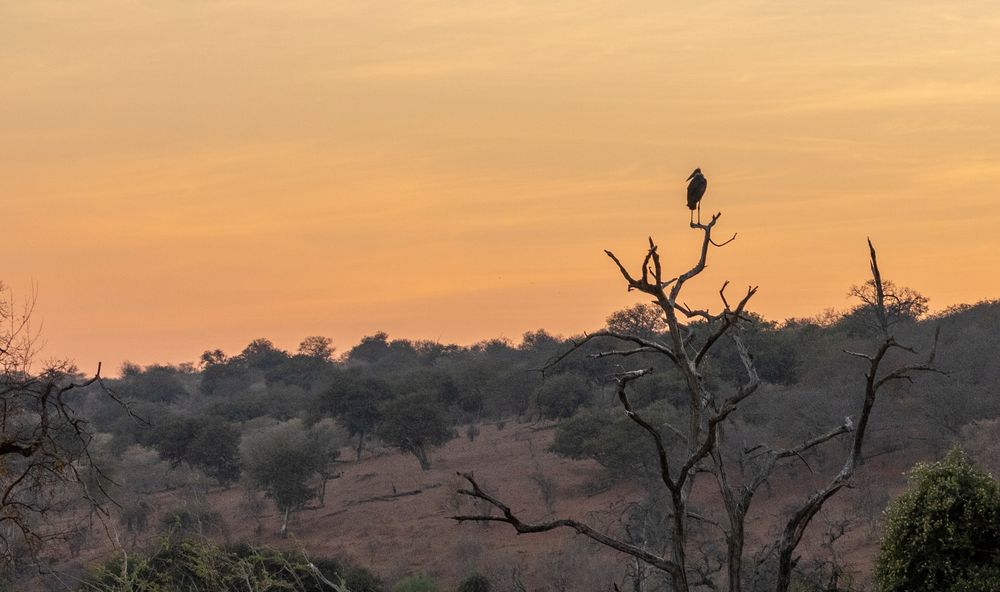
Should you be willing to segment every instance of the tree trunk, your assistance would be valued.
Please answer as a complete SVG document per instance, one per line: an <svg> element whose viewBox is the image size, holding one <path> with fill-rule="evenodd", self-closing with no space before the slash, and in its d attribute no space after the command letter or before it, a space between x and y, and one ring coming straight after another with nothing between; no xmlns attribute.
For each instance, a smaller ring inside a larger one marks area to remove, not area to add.
<svg viewBox="0 0 1000 592"><path fill-rule="evenodd" d="M287 538L288 534L287 530L288 526L290 511L290 507L286 507L284 513L283 522L280 531L280 536L282 539Z"/></svg>
<svg viewBox="0 0 1000 592"><path fill-rule="evenodd" d="M426 471L430 469L430 463L425 449L421 446L417 446L412 448L412 452L419 462L422 470Z"/></svg>
<svg viewBox="0 0 1000 592"><path fill-rule="evenodd" d="M320 475L321 479L321 485L319 494L318 499L320 507L325 507L325 496L329 475L325 473Z"/></svg>
<svg viewBox="0 0 1000 592"><path fill-rule="evenodd" d="M358 443L356 451L356 461L360 461L361 458L365 434L364 432L360 432L358 439Z"/></svg>

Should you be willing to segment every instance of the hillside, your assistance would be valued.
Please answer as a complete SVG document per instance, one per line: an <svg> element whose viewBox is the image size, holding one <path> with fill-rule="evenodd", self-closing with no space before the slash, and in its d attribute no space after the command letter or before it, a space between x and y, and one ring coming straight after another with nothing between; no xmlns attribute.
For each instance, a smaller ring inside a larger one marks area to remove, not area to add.
<svg viewBox="0 0 1000 592"><path fill-rule="evenodd" d="M434 453L432 470L422 472L413 456L387 452L341 465L341 476L330 482L325 507L311 507L295 514L287 541L279 538L280 515L270 506L257 522L242 511L243 488L238 485L226 490L215 488L207 493L207 506L223 515L224 525L208 537L219 542L250 541L278 548L300 548L312 557L345 557L378 573L389 584L408 574L425 574L450 588L470 572L486 573L512 591L520 580L530 592L610 590L614 581L623 587L627 565L623 556L586 541L567 530L518 537L508 525L457 524L448 517L474 507L454 492L462 484L455 473L474 467L482 484L529 518L578 517L609 530L618 531L625 508L645 496L641 488L631 483L608 483L605 471L594 462L569 460L545 451L553 436L552 425L508 424L501 431L494 425L484 426L474 442L460 437ZM762 493L750 531L751 538L765 537L777 527L780 510L795 502L819 481L800 464L793 463L778 475L769 493ZM836 559L863 579L867 575L874 546L874 525L856 519L834 549ZM821 517L829 524L817 526L815 535L804 547L804 554L827 561L832 551L822 545L823 536L848 513L860 515L869 487L860 487L835 501ZM902 459L882 457L868 464L860 480L893 490L903 485L899 473L908 463ZM91 539L91 546L71 561L62 553L61 569L76 573L80 566L106 560L112 552L110 542L98 534ZM166 509L190 505L181 492L167 492L148 500L157 508ZM548 509L541 484L547 484L553 503ZM141 549L152 537L140 537L132 547Z"/></svg>

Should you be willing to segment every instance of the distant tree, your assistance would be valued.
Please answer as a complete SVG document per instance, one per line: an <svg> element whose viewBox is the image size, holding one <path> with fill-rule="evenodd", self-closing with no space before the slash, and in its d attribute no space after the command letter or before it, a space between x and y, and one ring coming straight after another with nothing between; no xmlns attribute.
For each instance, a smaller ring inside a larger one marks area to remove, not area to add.
<svg viewBox="0 0 1000 592"><path fill-rule="evenodd" d="M353 370L339 372L334 375L332 385L315 399L314 408L314 415L323 416L331 415L339 419L345 426L352 437L357 437L356 458L360 461L365 439L374 429L381 417L379 404L391 398L393 394L389 386L382 380L365 376Z"/></svg>
<svg viewBox="0 0 1000 592"><path fill-rule="evenodd" d="M228 360L228 358L224 352L220 349L213 350L207 350L202 353L200 357L200 362L203 367L220 364L225 364Z"/></svg>
<svg viewBox="0 0 1000 592"><path fill-rule="evenodd" d="M133 363L129 361L124 361L121 365L119 373L123 378L128 377L132 377L137 376L142 373L142 368L140 365Z"/></svg>
<svg viewBox="0 0 1000 592"><path fill-rule="evenodd" d="M240 431L220 418L213 416L197 416L171 415L154 423L154 427L148 437L148 441L159 453L162 458L175 466L184 463L219 481L225 487L237 481L240 475L239 453Z"/></svg>
<svg viewBox="0 0 1000 592"><path fill-rule="evenodd" d="M1000 477L1000 432L1000 418L994 418L975 421L968 424L961 429L961 440L963 448L968 451L970 456L979 464L996 477Z"/></svg>
<svg viewBox="0 0 1000 592"><path fill-rule="evenodd" d="M331 361L336 348L332 347L332 338L321 336L308 336L299 344L297 352L301 355L325 361Z"/></svg>
<svg viewBox="0 0 1000 592"><path fill-rule="evenodd" d="M317 444L299 420L292 420L265 430L260 433L246 436L241 448L244 468L251 483L263 492L265 496L273 500L283 516L281 531L282 536L287 536L288 523L291 513L301 508L319 492L312 482L330 461L327 451Z"/></svg>
<svg viewBox="0 0 1000 592"><path fill-rule="evenodd" d="M363 337L359 343L351 349L348 353L347 359L352 363L373 364L378 362L389 353L388 334L384 332L377 332L376 334Z"/></svg>
<svg viewBox="0 0 1000 592"><path fill-rule="evenodd" d="M654 305L643 303L639 303L615 312L608 316L606 322L607 328L611 331L623 334L637 335L646 338L653 338L667 330L667 326L663 311Z"/></svg>
<svg viewBox="0 0 1000 592"><path fill-rule="evenodd" d="M659 468L656 449L652 442L637 440L634 425L629 418L614 410L589 408L558 424L551 449L555 453L572 459L593 459L610 472L616 479L633 480L648 484L658 480ZM668 426L668 420L677 413L663 401L658 401L639 411L653 426ZM658 431L665 442L675 448L683 444L683 440L670 430L663 428Z"/></svg>
<svg viewBox="0 0 1000 592"><path fill-rule="evenodd" d="M919 464L910 472L910 487L902 496L891 503L888 512L888 525L876 561L875 569L876 589L880 592L994 592L1000 589L1000 483L971 463L960 449L954 448L943 461Z"/></svg>
<svg viewBox="0 0 1000 592"><path fill-rule="evenodd" d="M402 451L413 454L418 460L423 471L430 469L429 450L445 443L458 435L449 424L443 408L431 393L421 392L412 394L384 403L381 407L381 419L377 428L377 434L383 442Z"/></svg>
<svg viewBox="0 0 1000 592"><path fill-rule="evenodd" d="M319 490L317 496L320 506L325 505L325 499L328 481L340 475L335 472L335 464L339 457L341 448L345 443L346 438L343 432L331 418L325 418L309 428L309 437L319 450L323 460L320 464L317 473L320 479Z"/></svg>
<svg viewBox="0 0 1000 592"><path fill-rule="evenodd" d="M269 340L265 338L254 339L239 355L238 359L244 363L247 367L265 372L276 366L280 365L288 359L288 353L279 349Z"/></svg>
<svg viewBox="0 0 1000 592"><path fill-rule="evenodd" d="M928 298L911 288L898 286L890 280L882 280L884 310L881 314L877 305L878 295L874 280L869 280L863 284L852 286L848 294L862 301L846 315L845 320L853 330L853 325L861 325L858 329L871 333L879 331L882 323L890 327L902 322L914 322L928 312Z"/></svg>
<svg viewBox="0 0 1000 592"><path fill-rule="evenodd" d="M554 336L543 329L533 331L528 331L523 334L520 349L531 352L550 355L557 352L557 348L561 346L563 342L560 338Z"/></svg>
<svg viewBox="0 0 1000 592"><path fill-rule="evenodd" d="M154 419L152 427L145 439L147 443L156 449L159 453L161 458L170 462L172 466L177 466L186 461L188 448L190 444L197 436L200 429L200 423L198 419L176 414L172 414L164 417Z"/></svg>
<svg viewBox="0 0 1000 592"><path fill-rule="evenodd" d="M202 393L217 396L224 396L242 393L249 389L253 380L248 367L239 358L235 358L205 365L201 373L200 389Z"/></svg>
<svg viewBox="0 0 1000 592"><path fill-rule="evenodd" d="M570 417L591 398L591 388L585 379L577 375L568 373L563 373L545 379L538 391L537 402L539 414L544 418L551 419Z"/></svg>
<svg viewBox="0 0 1000 592"><path fill-rule="evenodd" d="M182 381L180 371L174 367L158 365L152 365L143 370L136 371L136 368L123 366L123 377L115 383L115 387L121 396L135 400L171 403L187 396L188 392Z"/></svg>
<svg viewBox="0 0 1000 592"><path fill-rule="evenodd" d="M279 383L298 387L307 392L318 386L326 384L334 366L331 361L299 354L287 358L282 362L269 368L264 374L265 379L268 385Z"/></svg>
<svg viewBox="0 0 1000 592"><path fill-rule="evenodd" d="M226 488L239 480L241 471L239 446L241 434L239 429L217 417L208 417L197 424L197 431L184 452L185 459L191 466L200 470L208 476L215 479Z"/></svg>

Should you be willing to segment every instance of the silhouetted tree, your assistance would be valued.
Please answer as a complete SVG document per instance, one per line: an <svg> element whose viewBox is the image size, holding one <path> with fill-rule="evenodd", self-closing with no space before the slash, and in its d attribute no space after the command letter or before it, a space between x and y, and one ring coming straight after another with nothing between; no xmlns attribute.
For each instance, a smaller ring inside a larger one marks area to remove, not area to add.
<svg viewBox="0 0 1000 592"><path fill-rule="evenodd" d="M78 534L76 522L63 519L56 514L64 509L91 510L98 519L108 518L106 487L111 483L97 464L92 453L95 434L89 422L78 412L78 405L89 393L110 399L129 414L129 410L104 384L99 370L89 379L81 377L75 367L65 362L54 362L37 372L33 371L38 335L31 325L35 302L34 295L19 304L5 285L0 284L0 439L0 571L8 571L18 556L34 557L47 544L66 540Z"/></svg>
<svg viewBox="0 0 1000 592"><path fill-rule="evenodd" d="M879 334L883 322L888 328L902 322L914 322L928 312L928 299L917 291L907 287L897 286L890 280L883 281L881 298L885 308L881 312L878 306L879 292L874 280L868 280L863 284L850 287L849 295L857 298L862 301L845 316L844 321L852 331Z"/></svg>
<svg viewBox="0 0 1000 592"><path fill-rule="evenodd" d="M332 347L332 338L321 336L308 336L298 346L298 354L324 361L331 361L336 348Z"/></svg>
<svg viewBox="0 0 1000 592"><path fill-rule="evenodd" d="M652 297L665 319L667 330L661 339L607 329L586 335L544 368L551 369L595 339L616 344L609 349L590 353L591 358L631 358L655 356L670 363L686 385L686 406L669 425L684 444L671 447L657 423L631 403L631 384L651 374L653 367L617 371L617 395L626 416L654 447L657 471L665 495L668 545L665 554L629 541L628 537L614 536L573 518L539 522L526 521L508 505L482 488L470 473L461 474L469 486L458 491L500 512L454 515L456 521L501 522L509 524L519 533L538 533L565 527L655 568L668 578L675 592L687 592L702 586L739 592L744 588L745 526L753 496L780 460L800 458L803 453L842 435L853 434L853 441L841 470L790 513L780 539L768 548L774 570L773 589L777 592L788 592L795 563L795 552L808 525L828 500L850 483L860 462L871 412L880 390L888 384L910 379L916 372L933 372L933 350L927 362L883 367L889 353L899 355L915 351L897 342L887 312L886 298L874 248L869 242L875 317L879 320L879 340L872 353L851 352L867 365L863 400L856 421L848 417L842 425L783 449L760 444L746 449L739 460L741 478L733 478L733 460L724 447L727 430L738 428L732 414L757 391L762 380L739 329L749 321L745 307L757 291L752 286L735 305L725 296L726 283L719 292L723 307L716 313L686 305L681 297L682 290L706 268L709 251L733 240L717 243L711 235L721 215L716 213L707 224L690 224L702 234L698 260L690 269L672 277L664 273L658 248L651 238L638 274L633 275L612 252L606 251L630 289ZM734 345L746 376L734 386L712 388L704 373L724 337ZM706 471L714 476L724 516L720 521L692 509L696 477ZM714 561L711 541L692 539L692 521L714 521L722 532L720 561Z"/></svg>
<svg viewBox="0 0 1000 592"><path fill-rule="evenodd" d="M662 309L650 304L639 303L613 313L607 318L606 323L609 330L615 332L640 336L646 338L654 338L667 331L667 327Z"/></svg>

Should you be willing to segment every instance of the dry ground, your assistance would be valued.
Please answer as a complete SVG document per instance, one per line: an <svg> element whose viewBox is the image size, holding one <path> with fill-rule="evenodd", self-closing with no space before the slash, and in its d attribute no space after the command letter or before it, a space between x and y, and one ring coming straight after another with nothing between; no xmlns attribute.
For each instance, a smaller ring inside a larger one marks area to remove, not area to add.
<svg viewBox="0 0 1000 592"><path fill-rule="evenodd" d="M451 590L468 572L481 571L508 583L516 576L533 592L611 590L613 581L622 585L625 561L621 555L593 544L569 530L518 536L509 525L459 524L447 518L457 512L474 510L474 505L454 492L462 483L456 471L473 471L483 487L496 494L527 520L556 516L586 518L611 530L626 503L641 498L641 488L628 482L599 486L608 480L596 462L567 460L546 451L554 433L550 425L508 423L503 431L489 424L473 442L462 436L432 454L433 469L423 472L414 457L388 451L341 465L342 477L329 482L325 507L310 508L296 514L290 526L291 538L283 541L278 534L281 518L268 501L259 521L246 515L242 501L246 493L239 487L209 491L207 502L225 518L225 529L211 538L232 541L251 541L274 547L299 547L312 556L342 556L373 570L391 583L408 574L425 574ZM838 558L865 579L876 543L876 526L882 507L880 475L888 475L893 494L901 485L902 460L896 458L896 467L883 456L865 466L858 481L872 483L841 494L815 522L811 538L802 545L804 556L829 557L830 551L820 543L829 525L844 516L856 517L855 524L835 546ZM799 462L776 474L769 492L762 489L755 503L756 516L750 525L750 536L760 539L773 536L779 526L779 515L820 481ZM92 564L108 557L112 551L107 537L96 535L74 563ZM159 508L171 508L183 503L176 492L154 496L149 502ZM710 496L712 483L703 477L701 485ZM548 487L553 503L547 508L543 490Z"/></svg>

